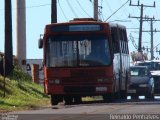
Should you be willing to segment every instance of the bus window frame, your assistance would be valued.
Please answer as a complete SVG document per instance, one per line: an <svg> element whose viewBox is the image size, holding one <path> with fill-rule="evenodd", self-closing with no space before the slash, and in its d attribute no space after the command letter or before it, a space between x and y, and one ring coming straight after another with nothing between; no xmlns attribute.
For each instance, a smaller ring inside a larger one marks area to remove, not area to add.
<svg viewBox="0 0 160 120"><path fill-rule="evenodd" d="M111 60L109 64L108 65L104 65L90 66L76 66L80 68L85 67L104 67L111 66L113 63L113 53L112 46L109 34L105 32L101 33L103 32L101 31L98 33L97 32L97 36L98 34L103 35L106 36L106 37L108 41L109 48L108 48L110 52L110 58ZM60 34L51 34L44 37L45 41L44 43L44 47L45 49L43 50L47 51L47 40L51 37L55 37L57 35L68 35L70 34L65 34L68 33L73 33L71 32L66 32L66 33ZM59 67L49 67L47 64L47 53L49 52L43 52L45 53L44 56L45 60L44 61L44 66L46 66L48 68L77 68L75 67L70 67L72 66L68 67L70 66L66 67L65 66ZM87 35L91 35L89 34L84 34ZM74 35L78 35L76 34L74 33ZM83 33L78 34L80 35Z"/></svg>

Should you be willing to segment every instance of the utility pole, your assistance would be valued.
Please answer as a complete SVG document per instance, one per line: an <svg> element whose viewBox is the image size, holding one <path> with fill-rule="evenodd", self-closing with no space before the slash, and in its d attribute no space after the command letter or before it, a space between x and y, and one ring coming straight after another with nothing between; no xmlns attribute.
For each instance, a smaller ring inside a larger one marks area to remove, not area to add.
<svg viewBox="0 0 160 120"><path fill-rule="evenodd" d="M143 20L143 11L144 7L155 7L155 1L153 6L152 6L141 4L140 6L139 0L138 0L138 4L136 5L132 4L131 0L130 0L130 4L128 5L133 6L137 6L141 7L141 10L140 17L133 17L129 15L129 18L140 18L140 22L139 35L138 49L138 52L142 52L142 34Z"/></svg>
<svg viewBox="0 0 160 120"><path fill-rule="evenodd" d="M97 20L98 20L98 0L94 0L94 19Z"/></svg>
<svg viewBox="0 0 160 120"><path fill-rule="evenodd" d="M57 0L51 0L52 4L51 2L51 23L57 23Z"/></svg>
<svg viewBox="0 0 160 120"><path fill-rule="evenodd" d="M5 75L9 75L12 71L13 65L13 54L12 39L12 13L11 8L12 10L11 5L11 0L5 0L5 51L4 55L5 65L4 63L5 69Z"/></svg>
<svg viewBox="0 0 160 120"><path fill-rule="evenodd" d="M151 45L150 49L151 55L151 60L155 59L154 58L154 46L153 42L154 44L153 39L153 33L156 32L160 32L160 31L154 30L153 29L153 21L160 21L160 20L155 20L154 16L153 18L148 18L142 21L150 21L151 22L150 25L150 30L146 31L141 31L144 32L151 32Z"/></svg>
<svg viewBox="0 0 160 120"><path fill-rule="evenodd" d="M16 5L16 55L18 62L18 66L24 71L26 71L26 51L27 53L26 46L26 0L17 0L15 1Z"/></svg>
<svg viewBox="0 0 160 120"><path fill-rule="evenodd" d="M13 67L13 55L12 40L12 13L11 8L12 10L11 5L11 0L5 0L5 45L4 60L4 98L5 96L5 85L6 85L5 81L5 77L11 73L12 73Z"/></svg>

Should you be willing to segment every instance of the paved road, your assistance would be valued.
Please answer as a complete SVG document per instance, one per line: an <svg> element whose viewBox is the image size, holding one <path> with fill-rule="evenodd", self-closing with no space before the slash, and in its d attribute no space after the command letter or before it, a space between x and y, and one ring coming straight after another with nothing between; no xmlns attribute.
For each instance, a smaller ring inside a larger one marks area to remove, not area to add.
<svg viewBox="0 0 160 120"><path fill-rule="evenodd" d="M60 105L50 107L42 108L38 110L24 111L11 113L17 115L18 113L19 119L17 120L86 120L84 119L91 120L108 120L115 119L114 116L115 114L126 115L131 115L138 114L142 115L147 114L150 116L151 114L160 114L160 100L153 101L148 101L142 100L138 101L124 101L112 103L106 104L108 103L100 103L102 102L96 103L92 103L76 105L70 105L58 104ZM151 116L157 120L160 119L160 116ZM142 119L148 119L142 117L146 117L141 115ZM120 117L125 117L123 116L117 116ZM132 116L127 116L130 117L134 117Z"/></svg>

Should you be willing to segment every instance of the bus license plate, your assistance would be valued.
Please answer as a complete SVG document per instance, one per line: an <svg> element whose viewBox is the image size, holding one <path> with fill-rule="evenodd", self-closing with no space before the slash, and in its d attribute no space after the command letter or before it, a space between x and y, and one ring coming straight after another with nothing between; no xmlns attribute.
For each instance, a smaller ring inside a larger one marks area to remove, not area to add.
<svg viewBox="0 0 160 120"><path fill-rule="evenodd" d="M107 91L107 87L96 87L96 91L98 92Z"/></svg>
<svg viewBox="0 0 160 120"><path fill-rule="evenodd" d="M128 90L128 93L136 93L136 90L134 89L130 90Z"/></svg>

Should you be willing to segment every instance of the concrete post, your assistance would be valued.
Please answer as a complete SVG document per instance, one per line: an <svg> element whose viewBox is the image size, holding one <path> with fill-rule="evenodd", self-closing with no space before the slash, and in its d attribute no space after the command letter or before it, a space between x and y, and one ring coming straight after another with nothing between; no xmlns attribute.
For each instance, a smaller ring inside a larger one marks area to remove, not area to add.
<svg viewBox="0 0 160 120"><path fill-rule="evenodd" d="M25 66L26 60L26 11L25 0L16 0L16 9L17 7L16 12L16 55L18 62L18 64L22 70L25 70L26 68L26 64Z"/></svg>
<svg viewBox="0 0 160 120"><path fill-rule="evenodd" d="M94 0L94 19L97 20L98 20L98 0Z"/></svg>

